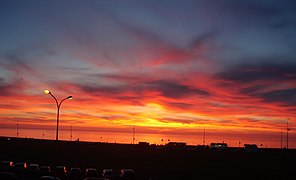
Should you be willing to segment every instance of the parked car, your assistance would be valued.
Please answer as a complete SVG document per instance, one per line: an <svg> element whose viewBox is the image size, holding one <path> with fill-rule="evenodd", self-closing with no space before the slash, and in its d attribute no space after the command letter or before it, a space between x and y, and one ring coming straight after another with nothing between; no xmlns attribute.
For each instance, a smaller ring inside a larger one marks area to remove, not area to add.
<svg viewBox="0 0 296 180"><path fill-rule="evenodd" d="M14 165L12 161L3 161L1 162L0 171L3 172L11 172Z"/></svg>
<svg viewBox="0 0 296 180"><path fill-rule="evenodd" d="M16 175L14 173L8 172L0 172L0 179L3 180L17 180L18 179Z"/></svg>
<svg viewBox="0 0 296 180"><path fill-rule="evenodd" d="M15 164L11 161L2 161L1 164L1 166L9 167L13 167L14 165Z"/></svg>
<svg viewBox="0 0 296 180"><path fill-rule="evenodd" d="M51 170L50 166L40 166L39 172L39 176L50 176L51 174Z"/></svg>
<svg viewBox="0 0 296 180"><path fill-rule="evenodd" d="M120 178L121 174L119 170L113 169L104 169L103 172L103 178L106 178L110 180L116 180L121 178L121 176Z"/></svg>
<svg viewBox="0 0 296 180"><path fill-rule="evenodd" d="M110 179L102 178L93 177L89 177L82 180L108 180Z"/></svg>
<svg viewBox="0 0 296 180"><path fill-rule="evenodd" d="M136 175L134 170L132 169L121 169L121 179L126 180L135 180L136 179Z"/></svg>
<svg viewBox="0 0 296 180"><path fill-rule="evenodd" d="M87 168L85 173L85 177L88 178L96 178L100 177L98 172L97 169L93 168Z"/></svg>
<svg viewBox="0 0 296 180"><path fill-rule="evenodd" d="M15 164L14 168L25 169L27 169L28 165L27 167L27 163L23 162L19 162Z"/></svg>
<svg viewBox="0 0 296 180"><path fill-rule="evenodd" d="M66 179L67 179L67 171L65 166L56 166L55 171L55 176L58 177L63 180Z"/></svg>
<svg viewBox="0 0 296 180"><path fill-rule="evenodd" d="M23 176L26 174L28 166L27 167L27 163L23 162L17 162L19 163L15 163L14 167L14 171L16 175Z"/></svg>
<svg viewBox="0 0 296 180"><path fill-rule="evenodd" d="M31 164L28 166L28 170L35 171L39 171L39 165L37 164Z"/></svg>
<svg viewBox="0 0 296 180"><path fill-rule="evenodd" d="M81 180L82 178L82 173L80 168L71 168L71 169L68 175L68 179L71 180Z"/></svg>
<svg viewBox="0 0 296 180"><path fill-rule="evenodd" d="M37 164L30 164L28 167L28 171L27 171L29 176L32 177L37 177L39 172L39 165Z"/></svg>
<svg viewBox="0 0 296 180"><path fill-rule="evenodd" d="M41 180L62 180L58 177L50 176L42 176L38 179Z"/></svg>

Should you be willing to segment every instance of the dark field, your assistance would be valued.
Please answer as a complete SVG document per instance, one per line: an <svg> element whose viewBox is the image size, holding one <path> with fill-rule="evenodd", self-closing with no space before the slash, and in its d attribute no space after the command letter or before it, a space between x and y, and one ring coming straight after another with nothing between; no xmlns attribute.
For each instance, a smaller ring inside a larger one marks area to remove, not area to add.
<svg viewBox="0 0 296 180"><path fill-rule="evenodd" d="M99 170L111 168L119 169L128 168L134 169L138 179L234 179L296 179L296 150L264 149L260 149L258 153L250 153L244 152L244 149L235 148L231 148L221 151L217 151L209 149L197 149L196 147L178 148L171 148L159 146L147 146L120 144L90 143L82 142L48 141L28 139L12 139L8 140L4 137L0 139L0 161L9 160L15 162L37 163L40 165L49 165L53 167L59 165L64 165L69 168L74 167L79 167L82 169L93 167Z"/></svg>

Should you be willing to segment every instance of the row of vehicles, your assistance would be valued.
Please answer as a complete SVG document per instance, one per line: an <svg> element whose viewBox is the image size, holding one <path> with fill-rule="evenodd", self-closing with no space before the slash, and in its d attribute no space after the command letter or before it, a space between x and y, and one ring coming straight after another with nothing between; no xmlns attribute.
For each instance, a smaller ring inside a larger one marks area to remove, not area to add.
<svg viewBox="0 0 296 180"><path fill-rule="evenodd" d="M38 179L43 180L99 180L97 179L106 180L136 180L136 175L134 169L123 169L119 170L115 169L103 169L101 173L95 168L88 168L83 171L78 167L72 167L69 172L65 166L55 166L53 170L50 166L40 166L37 164L28 164L24 162L13 163L12 161L2 161L0 168L0 179L8 179L15 180L13 179L24 180L34 180Z"/></svg>

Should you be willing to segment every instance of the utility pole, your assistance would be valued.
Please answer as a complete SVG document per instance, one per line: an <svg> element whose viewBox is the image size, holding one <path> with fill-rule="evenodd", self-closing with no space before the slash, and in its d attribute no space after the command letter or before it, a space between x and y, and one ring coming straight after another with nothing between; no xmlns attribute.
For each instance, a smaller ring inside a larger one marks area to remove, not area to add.
<svg viewBox="0 0 296 180"><path fill-rule="evenodd" d="M286 134L287 132L286 137L286 139L287 143L286 141L287 149L289 148L288 144L289 145L288 132L289 131L290 131L288 124L288 119L287 121L287 130Z"/></svg>
<svg viewBox="0 0 296 180"><path fill-rule="evenodd" d="M17 123L16 126L16 133L18 139L19 133L19 123Z"/></svg>
<svg viewBox="0 0 296 180"><path fill-rule="evenodd" d="M283 142L282 138L283 132L281 130L281 140L280 138L281 142L280 140L281 146L281 150L282 148Z"/></svg>
<svg viewBox="0 0 296 180"><path fill-rule="evenodd" d="M134 145L135 137L135 126L133 126L133 143Z"/></svg>
<svg viewBox="0 0 296 180"><path fill-rule="evenodd" d="M72 124L70 127L70 141L72 141Z"/></svg>
<svg viewBox="0 0 296 180"><path fill-rule="evenodd" d="M203 136L203 146L205 146L205 129L204 127Z"/></svg>

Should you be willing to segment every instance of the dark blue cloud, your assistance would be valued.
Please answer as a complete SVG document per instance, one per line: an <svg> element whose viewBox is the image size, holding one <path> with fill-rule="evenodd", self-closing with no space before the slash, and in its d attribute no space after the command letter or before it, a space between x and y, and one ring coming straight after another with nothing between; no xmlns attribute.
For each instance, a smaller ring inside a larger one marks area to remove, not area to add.
<svg viewBox="0 0 296 180"><path fill-rule="evenodd" d="M264 63L248 65L248 64L243 65L243 64L231 67L226 69L222 72L216 74L217 79L221 79L230 80L236 82L244 83L263 80L268 80L276 82L283 80L295 80L296 78L296 63L293 63L289 62L285 63L267 62L269 63Z"/></svg>
<svg viewBox="0 0 296 180"><path fill-rule="evenodd" d="M292 106L296 105L296 86L292 87L296 82L296 63L292 62L287 63L287 62L280 63L272 62L267 62L269 63L264 63L248 65L241 65L229 68L226 71L216 74L216 78L224 80L231 83L233 87L234 86L239 86L241 93L253 97L262 99L262 101L269 103L280 103L284 105L288 105ZM288 89L287 85L282 84L290 84Z"/></svg>
<svg viewBox="0 0 296 180"><path fill-rule="evenodd" d="M100 95L104 95L115 98L119 98L126 94L127 93L131 93L133 94L135 99L141 99L143 98L144 92L148 92L148 94L144 94L150 96L149 95L149 91L153 92L157 92L162 96L170 98L180 98L194 96L211 96L209 95L211 94L204 90L195 88L185 85L180 84L179 82L175 82L164 80L160 80L156 81L144 82L139 82L136 84L131 84L112 86L107 86L77 85L84 91L91 94ZM129 96L128 98L133 99L133 98Z"/></svg>
<svg viewBox="0 0 296 180"><path fill-rule="evenodd" d="M281 103L284 105L290 105L295 106L296 104L296 88L289 88L291 89L286 89L276 90L268 92L256 94L256 96L262 98L265 102L272 103Z"/></svg>
<svg viewBox="0 0 296 180"><path fill-rule="evenodd" d="M193 104L186 103L180 102L163 102L166 106L173 107L181 110L188 109L192 108L193 106Z"/></svg>
<svg viewBox="0 0 296 180"><path fill-rule="evenodd" d="M16 80L14 80L11 82L7 82L6 78L0 77L0 96L13 96L19 93L23 90L23 86L22 88L24 82L20 79Z"/></svg>
<svg viewBox="0 0 296 180"><path fill-rule="evenodd" d="M4 78L0 77L0 96L5 96L13 94L10 92L10 85L6 85L8 84L6 83Z"/></svg>
<svg viewBox="0 0 296 180"><path fill-rule="evenodd" d="M173 98L181 98L183 97L196 95L201 96L209 96L210 94L204 90L200 89L193 88L189 86L183 85L179 83L175 82L160 80L161 81L157 81L146 83L149 89L156 90L160 91L161 92L163 96Z"/></svg>
<svg viewBox="0 0 296 180"><path fill-rule="evenodd" d="M264 85L256 84L258 85L251 86L244 88L242 88L240 92L244 94L247 94L252 95L257 92L260 91L267 89L269 87L268 85Z"/></svg>

